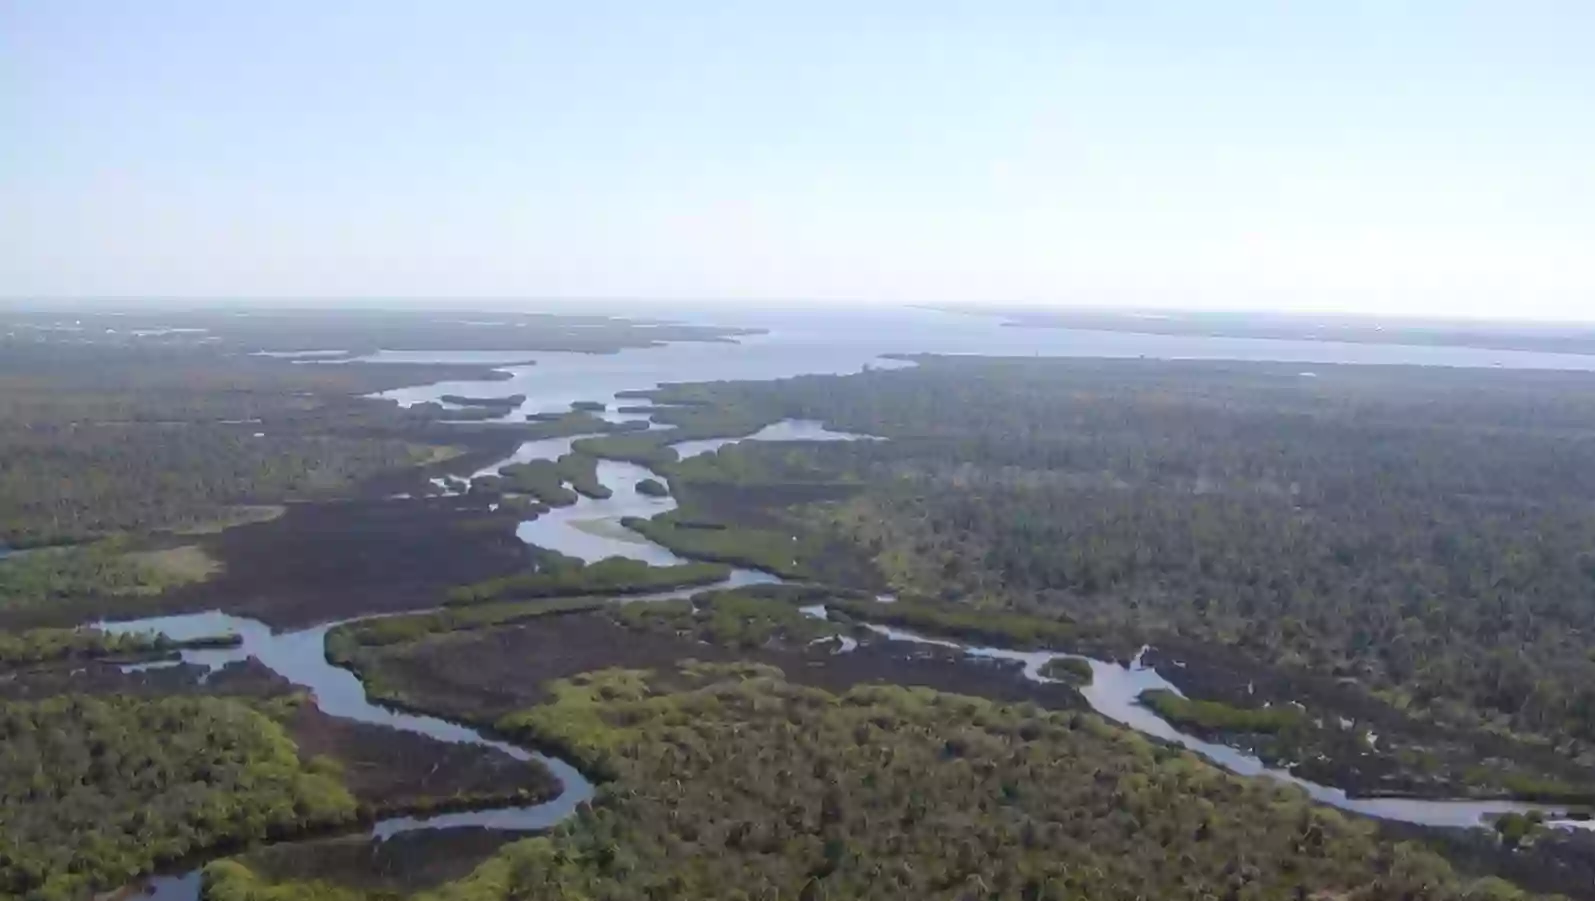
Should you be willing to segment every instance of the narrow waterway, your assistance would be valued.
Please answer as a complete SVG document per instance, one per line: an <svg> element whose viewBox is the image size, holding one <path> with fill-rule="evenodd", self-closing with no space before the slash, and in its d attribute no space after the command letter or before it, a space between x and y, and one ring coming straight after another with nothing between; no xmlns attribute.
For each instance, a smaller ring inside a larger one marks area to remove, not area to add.
<svg viewBox="0 0 1595 901"><path fill-rule="evenodd" d="M182 661L212 670L253 656L280 675L312 691L317 708L330 715L425 735L442 741L491 747L520 760L536 760L549 768L562 784L562 794L547 803L452 813L427 818L393 817L374 824L369 835L378 840L410 831L471 826L516 831L543 830L560 822L594 794L593 784L568 762L487 737L475 729L443 719L397 711L372 702L354 673L327 662L324 637L338 622L280 634L256 620L213 612L98 624L114 632L154 631L180 640L235 632L243 641L236 647L183 650ZM1270 778L1301 787L1314 799L1353 813L1425 826L1467 827L1501 813L1537 809L1532 805L1504 801L1349 798L1344 791L1304 780L1264 764L1257 757L1183 733L1137 701L1141 693L1150 689L1178 690L1151 668L1047 651L1026 652L968 645L872 624L869 630L889 640L931 644L962 650L971 657L1017 661L1025 678L1047 683L1040 671L1047 661L1064 656L1089 661L1095 679L1081 693L1098 714L1149 736L1179 744L1240 775ZM682 562L682 558L619 524L624 516L653 516L675 508L674 498L645 496L634 489L640 479L665 477L637 464L603 461L597 475L612 492L610 499L585 498L522 524L517 533L526 542L590 561L618 555L660 565ZM200 891L197 870L147 880L147 893L159 901L193 901ZM869 437L828 432L814 423L782 423L742 440L861 440ZM503 463L555 458L569 451L574 437L526 442L510 458L481 472L496 471ZM782 581L768 573L738 568L721 587ZM713 451L738 439L678 444L685 456ZM700 586L628 599L634 603L686 596L705 589ZM844 641L839 651L852 650L853 641ZM811 614L824 616L823 608L807 608Z"/></svg>
<svg viewBox="0 0 1595 901"><path fill-rule="evenodd" d="M437 718L398 711L370 702L361 681L351 672L328 662L325 652L325 634L340 623L329 623L303 630L276 633L258 620L213 611L202 613L101 624L101 628L116 632L155 631L178 640L231 633L243 639L237 647L182 650L182 662L213 671L228 664L254 657L278 674L312 691L316 706L328 715L425 735L444 742L477 745L496 749L520 761L536 760L549 768L565 787L559 798L543 804L457 814L458 821L448 825L472 825L521 830L543 829L560 821L593 794L592 785L581 773L564 761L484 736L476 729ZM446 818L441 816L424 821L404 816L378 822L372 830L373 837L382 838L421 828L434 828Z"/></svg>
<svg viewBox="0 0 1595 901"><path fill-rule="evenodd" d="M560 823L594 795L594 785L569 762L485 736L476 729L444 719L399 711L371 701L357 675L326 660L325 637L334 626L378 617L354 618L290 632L275 632L257 620L216 611L198 613L98 623L97 627L112 633L155 632L178 641L234 633L242 640L235 647L182 650L180 660L127 665L125 672L190 663L210 673L229 664L253 657L282 677L311 691L316 707L328 715L424 735L440 741L493 748L521 761L540 761L559 781L563 789L556 798L541 804L480 809L423 817L397 816L374 823L368 835L378 841L410 831L471 827L520 832L543 830ZM609 499L580 498L574 506L555 509L519 527L521 540L591 562L619 555L662 566L682 562L682 558L619 524L624 516L653 516L676 508L674 497L650 497L635 490L640 479L664 477L636 464L601 461L598 479L613 492ZM200 896L200 867L188 871L145 879L141 891L153 901L193 901ZM523 443L512 456L475 474L490 474L508 463L556 458L568 452L578 436ZM781 581L772 574L736 567L719 588ZM800 440L815 429L806 425L794 429L765 430L755 440ZM627 602L648 602L688 596L706 588L693 587L628 598ZM823 441L851 437L829 432Z"/></svg>
<svg viewBox="0 0 1595 901"><path fill-rule="evenodd" d="M98 624L111 632L157 632L178 640L231 633L241 636L242 644L232 648L182 650L182 662L202 667L208 672L253 656L278 674L311 691L317 707L329 715L425 735L444 742L477 745L496 749L518 760L542 762L561 782L561 793L552 800L541 804L460 812L425 818L402 816L377 821L370 830L370 837L380 840L409 831L469 826L518 831L545 829L559 823L593 795L593 784L568 762L489 738L469 727L442 719L397 711L369 701L362 683L352 672L327 662L324 637L338 622L297 631L276 633L259 621L214 611L202 613ZM183 873L146 879L142 891L156 901L194 901L200 894L200 867Z"/></svg>
<svg viewBox="0 0 1595 901"><path fill-rule="evenodd" d="M107 626L118 630L154 630L178 639L235 632L244 638L240 647L184 651L183 660L212 668L253 655L284 677L314 690L318 706L329 714L421 733L442 740L486 745L524 759L539 758L564 780L568 790L556 801L532 807L463 813L424 820L401 818L380 823L372 833L380 837L416 828L470 825L515 829L540 829L559 821L592 793L591 784L566 763L489 739L472 729L439 719L392 711L370 702L356 676L325 661L324 639L330 625L276 635L256 621L214 612L184 616L141 620ZM1081 693L1097 713L1149 736L1177 743L1240 775L1266 777L1296 785L1321 802L1359 814L1427 826L1472 826L1495 814L1536 809L1535 805L1507 801L1352 798L1340 789L1308 781L1266 765L1253 755L1183 733L1137 700L1145 690L1178 690L1154 669L1050 651L1020 651L964 644L873 624L867 628L886 639L958 648L971 656L1020 662L1024 678L1045 682L1040 670L1051 658L1072 657L1089 661L1095 679ZM649 497L634 491L637 480L663 477L638 464L605 462L598 474L613 496L602 500L585 498L522 525L519 533L527 542L591 561L618 554L658 565L680 562L682 558L618 524L622 516L652 516L674 508L674 499ZM569 438L523 444L512 460L552 458L569 450ZM738 568L724 586L778 582L776 576ZM639 601L685 596L704 589L689 588L633 599Z"/></svg>
<svg viewBox="0 0 1595 901"><path fill-rule="evenodd" d="M1023 678L1040 683L1061 682L1042 675L1043 668L1053 659L1076 659L1088 662L1092 670L1092 683L1078 689L1096 713L1149 736L1183 746L1238 775L1269 778L1300 787L1315 800L1346 811L1382 819L1439 827L1470 827L1503 813L1547 810L1546 806L1503 800L1425 800L1401 798L1352 798L1343 790L1302 779L1284 770L1267 766L1258 758L1226 745L1210 742L1180 731L1138 700L1144 691L1165 690L1184 695L1153 668L1142 664L1139 656L1128 665L1073 654L1050 651L1022 651L961 643L882 625L866 624L867 630L889 640L932 645L962 651L971 657L1021 663ZM805 609L810 615L827 616L822 605Z"/></svg>

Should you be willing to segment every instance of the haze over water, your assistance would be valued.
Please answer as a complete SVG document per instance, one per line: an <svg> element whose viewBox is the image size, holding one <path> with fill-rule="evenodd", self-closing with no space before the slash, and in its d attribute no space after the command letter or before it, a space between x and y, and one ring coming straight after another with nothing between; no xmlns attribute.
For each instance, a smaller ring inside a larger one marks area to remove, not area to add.
<svg viewBox="0 0 1595 901"><path fill-rule="evenodd" d="M725 343L686 342L600 355L554 352L384 352L368 359L387 361L536 362L531 366L504 366L514 377L498 382L455 382L391 391L383 395L407 404L450 393L501 396L526 394L525 413L558 410L577 400L614 401L616 392L652 387L660 383L781 378L807 374L841 374L909 364L884 357L889 354L976 354L980 355L1269 361L1309 364L1406 365L1595 371L1595 356L1476 348L1147 334L1069 329L1008 327L999 318L912 308L843 311L715 310L686 315L690 322L769 330Z"/></svg>

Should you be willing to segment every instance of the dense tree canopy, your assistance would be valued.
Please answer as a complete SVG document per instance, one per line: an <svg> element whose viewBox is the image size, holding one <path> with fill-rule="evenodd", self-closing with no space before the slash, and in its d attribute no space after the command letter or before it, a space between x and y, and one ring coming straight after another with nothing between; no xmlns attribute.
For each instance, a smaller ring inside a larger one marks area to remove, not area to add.
<svg viewBox="0 0 1595 901"><path fill-rule="evenodd" d="M862 687L839 696L795 686L765 667L690 665L672 674L609 670L555 685L556 701L504 720L504 730L562 743L578 758L615 776L597 806L545 837L510 846L471 875L434 893L440 899L578 898L589 899L922 898L1508 898L1518 893L1499 882L1465 884L1440 860L1418 849L1375 842L1371 826L1348 820L1272 783L1240 779L1083 714L1046 712L920 689ZM305 887L262 887L246 868L217 864L206 873L225 898L287 899L304 896Z"/></svg>
<svg viewBox="0 0 1595 901"><path fill-rule="evenodd" d="M346 820L355 813L355 801L336 778L306 768L280 724L242 702L219 698L107 699L72 696L31 703L0 703L0 896L60 899L79 897L89 889L111 889L154 866L218 844L255 840Z"/></svg>
<svg viewBox="0 0 1595 901"><path fill-rule="evenodd" d="M231 505L323 496L343 490L365 476L431 459L437 450L414 441L413 434L443 413L436 405L406 409L355 394L463 373L458 367L310 366L250 357L226 356L211 348L158 349L51 344L0 347L0 542L18 546L81 540L116 532L191 527L220 519Z"/></svg>
<svg viewBox="0 0 1595 901"><path fill-rule="evenodd" d="M1349 680L1422 718L1542 737L1588 767L1595 759L1595 379L1586 374L1398 368L1146 361L926 358L910 369L663 389L656 399L823 420L834 428L886 436L892 440L786 447L743 445L671 469L678 492L689 501L713 483L787 482L805 471L864 486L852 498L810 509L807 522L872 559L895 589L970 603L1041 608L1066 614L1086 631L1119 631L1135 641L1181 639L1225 646L1267 665Z"/></svg>

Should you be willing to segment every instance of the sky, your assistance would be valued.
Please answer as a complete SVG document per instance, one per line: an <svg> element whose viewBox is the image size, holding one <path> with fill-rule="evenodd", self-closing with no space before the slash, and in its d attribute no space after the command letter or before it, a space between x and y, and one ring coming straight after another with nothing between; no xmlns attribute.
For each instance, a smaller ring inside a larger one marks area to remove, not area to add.
<svg viewBox="0 0 1595 901"><path fill-rule="evenodd" d="M0 0L0 298L57 296L563 298L1029 304L1103 307L1316 310L1430 316L1595 320L1595 4L1584 0L1106 0L627 2L325 0Z"/></svg>

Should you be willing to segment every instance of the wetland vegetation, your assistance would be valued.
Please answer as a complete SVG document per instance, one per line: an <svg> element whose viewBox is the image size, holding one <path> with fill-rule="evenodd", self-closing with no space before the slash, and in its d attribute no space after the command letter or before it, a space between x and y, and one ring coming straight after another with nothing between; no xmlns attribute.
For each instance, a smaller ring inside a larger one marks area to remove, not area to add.
<svg viewBox="0 0 1595 901"><path fill-rule="evenodd" d="M625 557L611 557L589 564L576 559L553 554L542 554L536 570L486 581L458 588L449 593L449 604L474 604L488 601L561 596L642 594L712 584L726 580L731 568L717 563L691 562L662 566L655 566Z"/></svg>
<svg viewBox="0 0 1595 901"><path fill-rule="evenodd" d="M669 496L670 492L666 484L659 480L651 478L646 478L639 481L636 485L636 491L641 494L654 497L664 497Z"/></svg>
<svg viewBox="0 0 1595 901"><path fill-rule="evenodd" d="M18 631L0 631L0 675L9 668L42 663L107 659L133 661L174 658L178 650L237 646L239 637L223 635L182 640L174 640L158 634L142 633L112 633L88 627L70 629L41 628Z"/></svg>
<svg viewBox="0 0 1595 901"><path fill-rule="evenodd" d="M1389 758L1391 770L1426 768L1422 780L1395 780L1400 790L1505 792L1528 771L1587 786L1595 761L1595 665L1586 636L1595 624L1592 565L1595 383L1588 374L1365 367L1319 368L1269 364L920 358L914 368L774 381L667 387L649 398L820 420L835 428L886 436L892 440L786 447L739 445L670 471L684 497L697 482L861 484L848 497L788 507L787 518L866 557L892 589L992 609L1044 611L1069 621L1079 637L1125 649L1152 642L1176 679L1237 708L1301 701L1321 720L1379 721L1380 747L1356 752ZM1472 765L1505 752L1512 765Z"/></svg>
<svg viewBox="0 0 1595 901"><path fill-rule="evenodd" d="M1048 661L1040 667L1039 674L1044 677L1077 685L1090 685L1095 677L1088 661L1077 658L1066 658L1060 657Z"/></svg>
<svg viewBox="0 0 1595 901"><path fill-rule="evenodd" d="M866 623L976 644L1145 658L1182 691L1147 693L1144 704L1184 729L1351 791L1566 802L1595 800L1595 671L1591 667L1595 384L1576 374L1074 360L918 358L912 368L778 381L676 385L636 393L659 428L601 420L602 401L498 423L510 402L450 386L473 412L368 396L408 385L501 379L486 363L297 363L247 352L334 349L605 350L728 333L517 317L500 329L445 325L425 344L426 318L402 316L354 340L373 318L305 315L238 325L196 317L216 338L62 338L16 324L0 349L0 545L33 549L0 563L0 896L79 900L200 852L233 855L205 867L206 899L578 898L939 897L1516 898L1521 888L1591 896L1592 844L1529 813L1502 818L1492 830L1394 830L1333 811L1271 781L1243 778L1087 713L1091 665L1059 657L1028 682L1015 663L889 639ZM524 746L555 750L604 782L596 799L547 835L523 840L420 837L410 863L356 836L264 851L260 842L361 829L380 814L534 803L560 791L548 771L495 750L327 716L256 663L122 671L239 638L166 639L71 628L109 615L214 608L293 626L341 620L319 649L384 704L485 727ZM673 511L621 524L692 562L660 566L624 558L581 560L519 543L516 525L550 508L613 498L603 459L652 467L636 491L673 497ZM888 441L740 444L682 459L671 443L748 435L791 418ZM579 437L564 455L498 467L524 441ZM809 583L715 590L738 566ZM697 595L645 604L623 598L698 587ZM471 851L441 865L454 840Z"/></svg>
<svg viewBox="0 0 1595 901"><path fill-rule="evenodd" d="M158 595L169 589L205 580L216 572L220 565L197 546L189 545L137 552L127 540L107 540L73 547L39 549L7 560L0 568L0 613L21 611L71 603L90 596L110 596L129 599Z"/></svg>
<svg viewBox="0 0 1595 901"><path fill-rule="evenodd" d="M1460 878L1441 858L1419 847L1379 842L1373 827L1311 805L1283 788L1234 776L1081 714L1003 705L975 698L880 684L836 694L792 684L770 668L743 664L688 664L664 671L606 670L555 683L549 703L501 719L499 729L540 743L554 742L610 780L599 802L550 834L509 845L467 877L437 890L437 898L586 897L590 898L923 897L1109 898L1294 897L1300 892L1350 897L1511 898L1517 893L1503 882ZM239 864L213 864L206 875L219 897L292 898L307 887L273 883Z"/></svg>
<svg viewBox="0 0 1595 901"><path fill-rule="evenodd" d="M267 712L233 700L205 698L142 699L62 697L38 703L0 703L0 809L5 811L0 837L0 895L63 899L117 886L134 875L211 847L258 841L336 825L356 816L357 802L338 780L332 766L302 762L283 727Z"/></svg>

